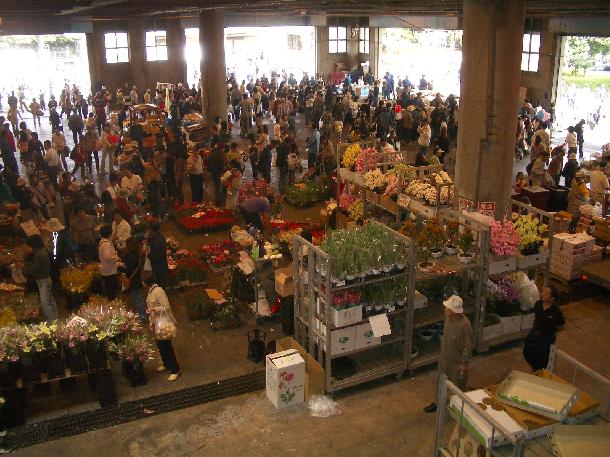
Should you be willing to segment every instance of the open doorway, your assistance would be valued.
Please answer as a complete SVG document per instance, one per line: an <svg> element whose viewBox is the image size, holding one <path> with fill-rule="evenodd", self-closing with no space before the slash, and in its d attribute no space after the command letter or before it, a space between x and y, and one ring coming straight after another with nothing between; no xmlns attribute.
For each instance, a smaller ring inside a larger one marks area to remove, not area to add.
<svg viewBox="0 0 610 457"><path fill-rule="evenodd" d="M292 72L299 81L305 71L310 75L315 74L315 28L310 26L279 27L225 27L225 58L227 69L235 74L237 81L255 79L264 75L270 76L272 71L288 75ZM187 81L189 85L199 85L200 71L199 64L201 57L201 49L199 43L199 32L198 28L185 29L186 38L185 57L187 64Z"/></svg>
<svg viewBox="0 0 610 457"><path fill-rule="evenodd" d="M610 37L574 36L564 36L562 40L562 48L560 66L558 77L555 107L555 122L553 128L557 137L562 138L567 131L567 126L572 126L581 120L585 119L584 148L585 156L595 151L599 151L602 145L610 142L608 134L610 130Z"/></svg>
<svg viewBox="0 0 610 457"><path fill-rule="evenodd" d="M55 35L26 35L0 36L0 60L4 63L0 76L0 89L2 110L6 110L8 106L7 99L13 90L16 96L22 97L29 103L32 98L40 99L41 93L47 102L52 94L58 98L65 84L76 85L86 97L91 91L91 83L85 34L59 34Z"/></svg>

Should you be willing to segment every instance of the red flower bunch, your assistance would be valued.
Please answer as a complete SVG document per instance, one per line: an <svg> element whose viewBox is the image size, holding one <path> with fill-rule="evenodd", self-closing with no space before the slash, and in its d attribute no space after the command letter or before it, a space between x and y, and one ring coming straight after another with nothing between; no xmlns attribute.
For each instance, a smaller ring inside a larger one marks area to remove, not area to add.
<svg viewBox="0 0 610 457"><path fill-rule="evenodd" d="M278 228L281 231L291 231L304 228L309 224L293 221L288 221L276 220L270 222L272 229Z"/></svg>
<svg viewBox="0 0 610 457"><path fill-rule="evenodd" d="M190 231L209 231L224 228L233 225L235 220L232 210L223 209L219 208L212 204L208 203L177 207L176 209L179 215L178 220L179 224Z"/></svg>
<svg viewBox="0 0 610 457"><path fill-rule="evenodd" d="M274 196L274 191L268 183L262 179L243 182L239 192L239 202L242 202L247 199L251 197L257 196L262 197L267 197Z"/></svg>
<svg viewBox="0 0 610 457"><path fill-rule="evenodd" d="M219 267L229 265L234 261L241 247L235 242L229 240L225 240L220 243L215 243L205 244L202 246L203 256L205 260L213 264L214 266Z"/></svg>

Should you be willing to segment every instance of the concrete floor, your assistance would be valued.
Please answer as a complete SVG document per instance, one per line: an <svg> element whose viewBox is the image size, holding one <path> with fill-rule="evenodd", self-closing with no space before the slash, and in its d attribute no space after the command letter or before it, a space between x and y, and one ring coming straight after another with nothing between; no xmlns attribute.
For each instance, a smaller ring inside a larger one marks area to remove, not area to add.
<svg viewBox="0 0 610 457"><path fill-rule="evenodd" d="M305 407L297 407L290 410L276 411L261 391L92 432L14 451L15 456L42 457L61 455L66 457L95 456L213 456L217 457L246 455L271 457L288 455L303 456L354 456L371 457L404 456L415 457L432 455L435 416L420 411L435 396L434 371L417 371L415 378L398 381L391 377L335 395L342 414L327 418L313 418ZM593 298L581 299L562 307L568 324L558 338L559 347L604 375L610 378L610 299L599 289ZM471 365L470 385L476 388L500 381L513 369L528 371L521 354L521 346L517 344L475 357ZM445 429L450 430L453 424L449 423Z"/></svg>

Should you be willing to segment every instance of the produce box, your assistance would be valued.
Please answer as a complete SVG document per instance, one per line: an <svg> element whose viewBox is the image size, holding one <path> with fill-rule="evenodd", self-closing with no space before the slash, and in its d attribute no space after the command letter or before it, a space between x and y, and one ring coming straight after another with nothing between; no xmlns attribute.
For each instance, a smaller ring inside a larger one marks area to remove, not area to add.
<svg viewBox="0 0 610 457"><path fill-rule="evenodd" d="M298 405L304 403L304 388L305 362L297 350L291 349L277 353L266 355L266 396L273 404L278 409L283 409L289 407Z"/></svg>
<svg viewBox="0 0 610 457"><path fill-rule="evenodd" d="M311 395L322 395L325 391L325 371L315 359L296 341L290 337L286 337L276 340L276 350L279 352L285 351L290 349L297 350L301 356L305 361L304 390L304 397L307 401Z"/></svg>
<svg viewBox="0 0 610 457"><path fill-rule="evenodd" d="M522 318L520 314L516 316L512 316L500 317L502 325L502 334L511 334L520 332L521 328L521 322Z"/></svg>
<svg viewBox="0 0 610 457"><path fill-rule="evenodd" d="M513 271L517 269L517 258L513 256L505 258L496 258L491 261L489 265L489 275L501 274L501 273Z"/></svg>
<svg viewBox="0 0 610 457"><path fill-rule="evenodd" d="M483 340L486 341L502 336L504 333L503 327L503 323L500 316L493 314L499 323L485 326L483 332Z"/></svg>
<svg viewBox="0 0 610 457"><path fill-rule="evenodd" d="M521 331L523 331L528 330L532 328L535 317L534 313L528 313L530 314L525 314L521 316Z"/></svg>
<svg viewBox="0 0 610 457"><path fill-rule="evenodd" d="M294 283L293 279L294 273L293 265L292 264L286 267L275 269L275 289L278 295L285 297L294 295Z"/></svg>
<svg viewBox="0 0 610 457"><path fill-rule="evenodd" d="M338 310L333 307L332 310L332 320L334 327L338 328L357 323L362 321L362 305L358 305L353 307Z"/></svg>
<svg viewBox="0 0 610 457"><path fill-rule="evenodd" d="M527 269L541 265L545 263L548 257L548 251L528 256L521 255L517 257L517 265L519 269Z"/></svg>
<svg viewBox="0 0 610 457"><path fill-rule="evenodd" d="M572 407L567 417L564 422L568 424L581 423L585 420L597 414L600 402L582 390L579 390L577 400ZM550 372L545 369L541 369L533 373L537 376L545 379L549 379L560 383L570 385L569 382Z"/></svg>
<svg viewBox="0 0 610 457"><path fill-rule="evenodd" d="M381 337L375 337L373 334L372 328L370 323L364 323L356 326L356 337L355 348L358 349L375 346L381 344Z"/></svg>
<svg viewBox="0 0 610 457"><path fill-rule="evenodd" d="M496 392L496 396L501 403L534 413L558 421L563 421L578 398L578 391L575 387L533 375L513 370L501 384Z"/></svg>
<svg viewBox="0 0 610 457"><path fill-rule="evenodd" d="M610 427L606 425L558 425L551 436L551 443L554 451L557 457L580 457L584 456L593 457L605 457L610 456Z"/></svg>

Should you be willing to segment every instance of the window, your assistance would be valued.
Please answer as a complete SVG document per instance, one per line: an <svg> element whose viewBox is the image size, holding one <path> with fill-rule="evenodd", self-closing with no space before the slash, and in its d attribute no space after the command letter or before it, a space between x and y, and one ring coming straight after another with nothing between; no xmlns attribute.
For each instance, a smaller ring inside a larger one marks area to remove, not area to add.
<svg viewBox="0 0 610 457"><path fill-rule="evenodd" d="M347 31L346 27L329 27L329 53L347 53Z"/></svg>
<svg viewBox="0 0 610 457"><path fill-rule="evenodd" d="M522 71L537 72L539 64L540 40L540 33L526 33L523 37L523 45L521 69Z"/></svg>
<svg viewBox="0 0 610 457"><path fill-rule="evenodd" d="M166 31L146 31L146 51L147 61L156 61L167 60L168 58L166 40Z"/></svg>
<svg viewBox="0 0 610 457"><path fill-rule="evenodd" d="M368 54L369 52L369 28L367 27L360 27L359 30L359 53L364 54Z"/></svg>
<svg viewBox="0 0 610 457"><path fill-rule="evenodd" d="M104 35L106 56L106 63L114 63L129 62L128 37L127 33L105 33Z"/></svg>

